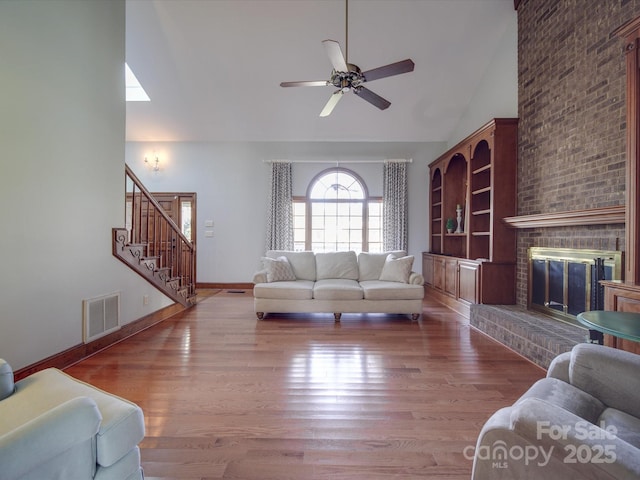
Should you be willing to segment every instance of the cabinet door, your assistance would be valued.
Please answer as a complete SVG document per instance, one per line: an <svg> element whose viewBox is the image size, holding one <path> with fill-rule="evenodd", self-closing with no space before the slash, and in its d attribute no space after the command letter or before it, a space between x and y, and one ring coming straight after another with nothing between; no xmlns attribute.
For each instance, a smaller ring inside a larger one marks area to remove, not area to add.
<svg viewBox="0 0 640 480"><path fill-rule="evenodd" d="M605 310L640 313L640 289L633 284L616 286L614 283L604 283L605 289ZM614 337L610 335L604 335L604 345L640 354L640 343L620 338Z"/></svg>
<svg viewBox="0 0 640 480"><path fill-rule="evenodd" d="M459 264L459 277L458 294L459 298L471 303L478 303L479 299L479 293L480 265L475 263L460 261Z"/></svg>
<svg viewBox="0 0 640 480"><path fill-rule="evenodd" d="M434 257L433 262L433 287L438 290L442 291L444 289L445 281L445 262L443 258L438 257Z"/></svg>
<svg viewBox="0 0 640 480"><path fill-rule="evenodd" d="M457 296L457 280L458 260L454 258L452 259L445 259L445 275L444 292L452 296Z"/></svg>
<svg viewBox="0 0 640 480"><path fill-rule="evenodd" d="M422 269L424 280L427 285L433 286L434 282L434 257L430 255L423 254L422 263Z"/></svg>

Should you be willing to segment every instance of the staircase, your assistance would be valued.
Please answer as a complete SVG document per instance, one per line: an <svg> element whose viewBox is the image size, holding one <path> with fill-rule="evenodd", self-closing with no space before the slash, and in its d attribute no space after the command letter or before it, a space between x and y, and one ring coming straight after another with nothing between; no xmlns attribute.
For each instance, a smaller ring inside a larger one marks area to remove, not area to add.
<svg viewBox="0 0 640 480"><path fill-rule="evenodd" d="M170 298L186 307L196 304L195 281L195 247L182 233L178 226L142 184L129 167L125 165L126 199L125 228L113 228L113 255L130 267Z"/></svg>

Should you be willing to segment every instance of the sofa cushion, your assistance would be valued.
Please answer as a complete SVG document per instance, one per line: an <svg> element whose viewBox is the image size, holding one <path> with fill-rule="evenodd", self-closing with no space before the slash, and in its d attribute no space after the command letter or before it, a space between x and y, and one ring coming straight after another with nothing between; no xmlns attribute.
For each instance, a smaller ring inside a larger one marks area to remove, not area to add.
<svg viewBox="0 0 640 480"><path fill-rule="evenodd" d="M343 279L358 280L359 273L356 254L352 251L334 252L316 253L316 280L331 279Z"/></svg>
<svg viewBox="0 0 640 480"><path fill-rule="evenodd" d="M406 256L398 258L391 254L389 254L385 261L379 280L404 283L408 283L415 256Z"/></svg>
<svg viewBox="0 0 640 480"><path fill-rule="evenodd" d="M315 284L313 291L313 295L314 299L323 300L361 300L363 297L363 291L358 282L354 280L337 278L339 279L330 279L318 280Z"/></svg>
<svg viewBox="0 0 640 480"><path fill-rule="evenodd" d="M624 412L613 408L606 408L598 420L598 425L607 429L623 440L639 449L640 447L640 419Z"/></svg>
<svg viewBox="0 0 640 480"><path fill-rule="evenodd" d="M316 279L316 261L314 252L308 251L303 251L301 252L293 251L271 250L266 252L266 257L273 258L277 258L283 256L287 258L297 279L315 281Z"/></svg>
<svg viewBox="0 0 640 480"><path fill-rule="evenodd" d="M14 375L11 367L5 360L0 358L0 401L8 397L13 394L15 389L14 380Z"/></svg>
<svg viewBox="0 0 640 480"><path fill-rule="evenodd" d="M267 282L288 281L296 280L296 277L288 260L284 255L275 259L267 257L262 258L264 268L266 271Z"/></svg>
<svg viewBox="0 0 640 480"><path fill-rule="evenodd" d="M392 254L399 258L407 255L405 251L391 251L393 252L377 253L362 252L358 255L359 281L374 280L379 280L383 267L389 254Z"/></svg>
<svg viewBox="0 0 640 480"><path fill-rule="evenodd" d="M405 284L397 282L390 282L378 280L361 281L360 284L364 292L364 298L368 300L403 300L424 299L424 288L420 285Z"/></svg>
<svg viewBox="0 0 640 480"><path fill-rule="evenodd" d="M255 298L291 300L311 300L313 297L313 290L314 282L306 280L298 280L294 281L287 281L256 284L253 291Z"/></svg>

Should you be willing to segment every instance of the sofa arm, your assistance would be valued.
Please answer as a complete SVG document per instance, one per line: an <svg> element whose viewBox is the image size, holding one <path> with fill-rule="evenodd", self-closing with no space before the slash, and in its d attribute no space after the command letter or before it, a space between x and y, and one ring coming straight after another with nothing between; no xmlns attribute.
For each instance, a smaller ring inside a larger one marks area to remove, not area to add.
<svg viewBox="0 0 640 480"><path fill-rule="evenodd" d="M615 479L640 478L640 450L599 427L564 409L539 399L531 397L522 400L513 406L499 409L483 426L473 453L472 480L555 479L566 478ZM468 446L464 453L467 459L470 453Z"/></svg>
<svg viewBox="0 0 640 480"><path fill-rule="evenodd" d="M409 284L418 285L424 285L424 278L422 274L415 272L411 271L409 279Z"/></svg>
<svg viewBox="0 0 640 480"><path fill-rule="evenodd" d="M266 283L267 281L267 271L265 270L261 270L256 272L255 271L252 281L255 284L262 283Z"/></svg>
<svg viewBox="0 0 640 480"><path fill-rule="evenodd" d="M564 465L568 468L589 478L640 478L640 450L616 436L615 432L588 422L582 418L560 407L536 398L526 398L512 407L510 419L513 432L526 439L538 449L539 453L546 452L554 457L556 461ZM588 476L585 472L592 472ZM559 475L552 478L561 478Z"/></svg>
<svg viewBox="0 0 640 480"><path fill-rule="evenodd" d="M565 352L555 357L550 364L546 376L549 378L555 378L563 381L570 384L569 372L569 368L571 359L571 351Z"/></svg>
<svg viewBox="0 0 640 480"><path fill-rule="evenodd" d="M15 429L0 435L0 465L2 465L2 480L10 480L20 478L38 465L42 464L52 459L76 445L86 441L96 435L99 429L102 418L97 406L93 400L87 397L77 397L55 407ZM11 412L2 411L2 415L11 415Z"/></svg>

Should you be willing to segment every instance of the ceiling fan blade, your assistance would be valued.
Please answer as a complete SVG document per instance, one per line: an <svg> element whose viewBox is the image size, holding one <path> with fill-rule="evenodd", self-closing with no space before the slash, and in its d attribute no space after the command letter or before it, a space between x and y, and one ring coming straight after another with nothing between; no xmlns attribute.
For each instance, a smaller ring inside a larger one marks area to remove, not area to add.
<svg viewBox="0 0 640 480"><path fill-rule="evenodd" d="M333 40L325 40L322 42L324 46L330 61L337 72L348 72L348 69L345 58L341 50L340 46L338 42Z"/></svg>
<svg viewBox="0 0 640 480"><path fill-rule="evenodd" d="M310 86L326 86L330 85L330 81L293 81L291 82L281 82L280 85L282 87L289 87Z"/></svg>
<svg viewBox="0 0 640 480"><path fill-rule="evenodd" d="M382 110L387 108L392 104L382 97L381 97L365 87L360 86L353 89L354 93L373 105Z"/></svg>
<svg viewBox="0 0 640 480"><path fill-rule="evenodd" d="M341 98L343 97L344 93L342 90L337 90L329 99L329 100L321 112L319 117L325 117L329 115L333 110Z"/></svg>
<svg viewBox="0 0 640 480"><path fill-rule="evenodd" d="M362 74L366 81L372 81L378 79L396 75L410 72L414 70L414 62L409 59L401 61L369 70L362 73Z"/></svg>

